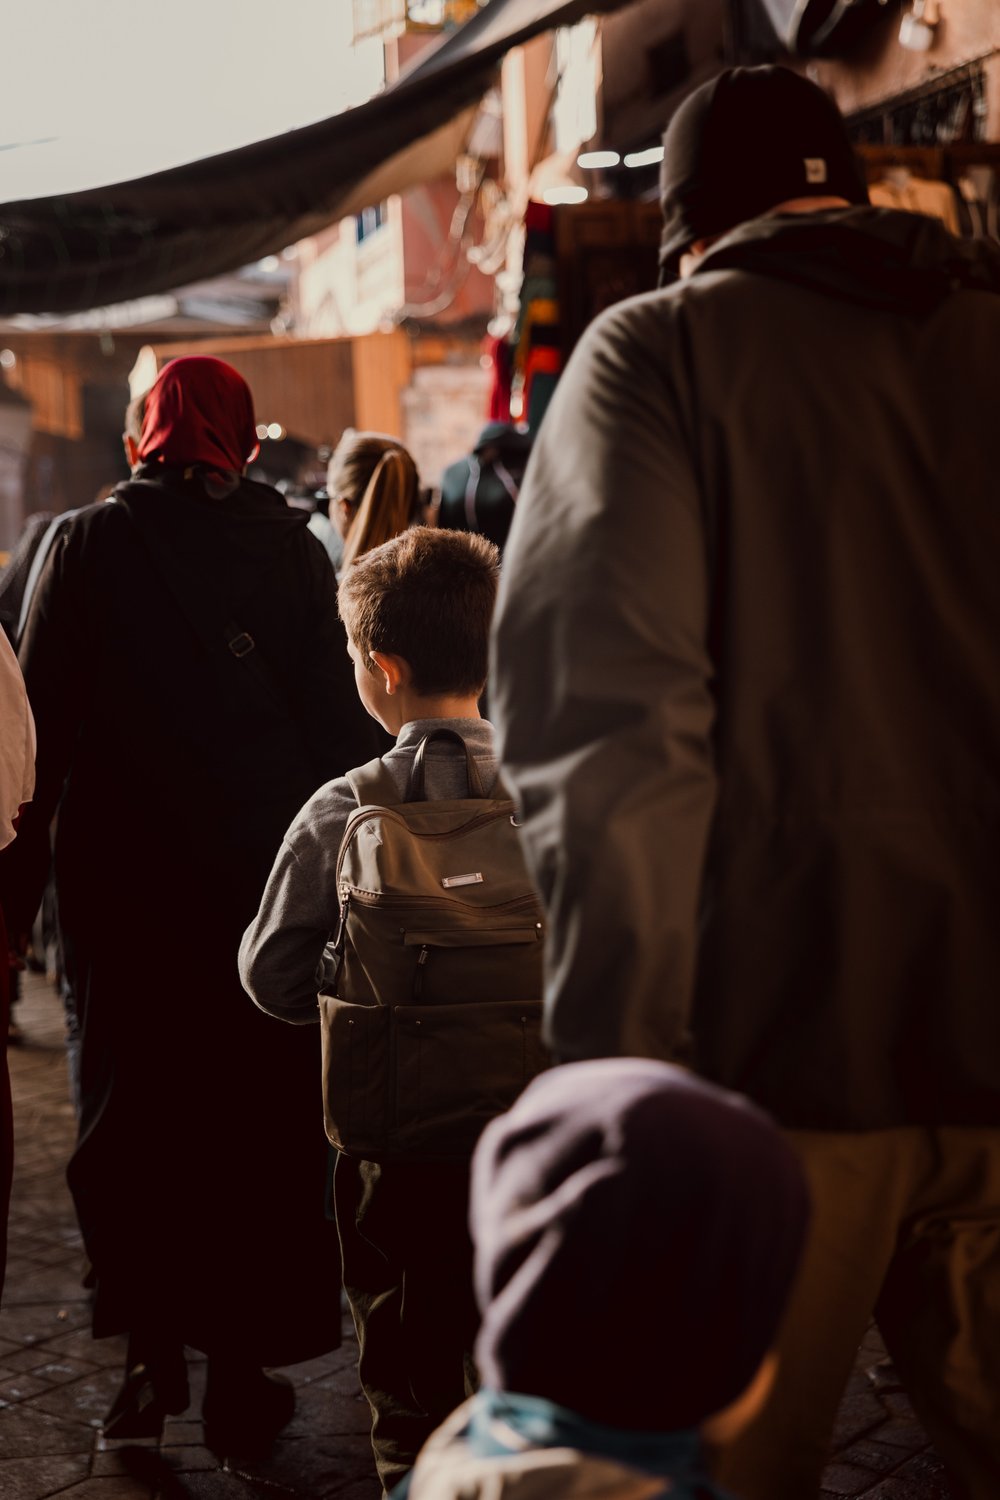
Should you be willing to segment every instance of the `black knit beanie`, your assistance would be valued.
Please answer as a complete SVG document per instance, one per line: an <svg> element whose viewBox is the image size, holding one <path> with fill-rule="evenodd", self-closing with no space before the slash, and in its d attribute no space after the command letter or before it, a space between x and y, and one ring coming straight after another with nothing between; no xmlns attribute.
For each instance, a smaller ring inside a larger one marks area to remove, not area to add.
<svg viewBox="0 0 1000 1500"><path fill-rule="evenodd" d="M790 70L775 66L729 69L696 90L680 105L663 136L664 153L660 182L664 224L660 253L660 285L677 276L680 256L695 240L716 236L765 213L786 200L810 196L841 197L855 205L869 202L866 184L836 105L822 89Z"/></svg>
<svg viewBox="0 0 1000 1500"><path fill-rule="evenodd" d="M644 1059L609 1059L555 1067L532 1082L510 1111L487 1126L473 1159L471 1225L475 1248L476 1288L483 1319L475 1353L485 1387L543 1397L603 1426L661 1432L693 1428L734 1401L749 1384L771 1346L801 1253L808 1216L807 1192L797 1159L771 1120L741 1096L723 1091L672 1065Z"/></svg>

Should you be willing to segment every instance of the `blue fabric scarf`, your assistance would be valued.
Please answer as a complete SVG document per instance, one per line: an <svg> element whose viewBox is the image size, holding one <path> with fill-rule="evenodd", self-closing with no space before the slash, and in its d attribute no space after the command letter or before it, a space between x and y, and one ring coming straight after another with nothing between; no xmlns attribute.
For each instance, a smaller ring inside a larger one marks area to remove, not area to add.
<svg viewBox="0 0 1000 1500"><path fill-rule="evenodd" d="M532 1448L570 1448L625 1465L670 1481L669 1500L729 1500L727 1493L713 1484L704 1474L701 1439L696 1431L638 1432L599 1426L568 1410L539 1397L486 1389L479 1392L473 1401L464 1437L472 1452L483 1457L498 1456L518 1450L504 1445L495 1425L501 1422Z"/></svg>

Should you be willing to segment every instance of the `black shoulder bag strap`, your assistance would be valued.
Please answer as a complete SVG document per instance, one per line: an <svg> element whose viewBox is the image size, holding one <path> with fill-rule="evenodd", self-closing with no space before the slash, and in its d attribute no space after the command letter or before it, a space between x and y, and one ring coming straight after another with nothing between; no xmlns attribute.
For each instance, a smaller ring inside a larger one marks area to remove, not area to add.
<svg viewBox="0 0 1000 1500"><path fill-rule="evenodd" d="M478 456L473 453L468 456L467 461L469 471L464 498L466 529L470 531L480 530L478 516L477 495L482 469ZM500 459L496 458L488 465L508 495L513 505L517 503L519 492L518 484Z"/></svg>
<svg viewBox="0 0 1000 1500"><path fill-rule="evenodd" d="M15 650L19 645L24 633L33 597L46 561L53 545L58 536L67 524L80 513L82 508L77 508L55 516L46 529L35 551L27 576L13 642Z"/></svg>
<svg viewBox="0 0 1000 1500"><path fill-rule="evenodd" d="M293 706L277 676L258 648L253 637L231 618L223 625L223 633L227 648L234 658L244 663L245 668L275 705L284 712L294 716Z"/></svg>

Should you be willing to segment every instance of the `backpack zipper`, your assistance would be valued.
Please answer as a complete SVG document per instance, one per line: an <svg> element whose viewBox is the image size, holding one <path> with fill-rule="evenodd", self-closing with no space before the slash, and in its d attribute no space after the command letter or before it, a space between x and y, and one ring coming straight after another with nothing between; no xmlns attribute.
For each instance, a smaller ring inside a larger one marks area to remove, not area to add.
<svg viewBox="0 0 1000 1500"><path fill-rule="evenodd" d="M333 945L333 950L338 960L342 959L346 936L346 925L351 898L350 886L341 886L341 898L339 906L339 918Z"/></svg>
<svg viewBox="0 0 1000 1500"><path fill-rule="evenodd" d="M498 819L508 819L510 802L501 807L475 816L459 827L439 832L420 832L412 829L405 819L393 809L375 806L357 809L351 816L345 828L341 843L346 845L358 825L372 820L373 816L390 819L402 825L412 837L432 841L451 838L476 829ZM412 806L434 806L432 802L416 804Z"/></svg>
<svg viewBox="0 0 1000 1500"><path fill-rule="evenodd" d="M459 898L437 897L415 894L375 893L350 886L347 900L363 906L392 906L428 908L454 912L458 905L479 917L487 919L503 914L537 910L539 904L536 897L528 895L511 898L506 901L487 906L479 906L473 903L460 902Z"/></svg>
<svg viewBox="0 0 1000 1500"><path fill-rule="evenodd" d="M419 1001L422 997L424 985L424 973L430 954L430 947L424 944L420 949L417 957L413 988L413 1001Z"/></svg>

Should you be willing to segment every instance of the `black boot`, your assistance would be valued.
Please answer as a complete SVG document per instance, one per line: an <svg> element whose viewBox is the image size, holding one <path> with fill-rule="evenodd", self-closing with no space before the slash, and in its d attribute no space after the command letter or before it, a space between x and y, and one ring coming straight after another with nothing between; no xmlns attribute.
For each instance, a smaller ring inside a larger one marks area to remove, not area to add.
<svg viewBox="0 0 1000 1500"><path fill-rule="evenodd" d="M217 1452L246 1454L266 1452L277 1435L293 1417L295 1408L295 1390L286 1377L265 1373L260 1367L210 1356L203 1405L203 1418L206 1444Z"/></svg>
<svg viewBox="0 0 1000 1500"><path fill-rule="evenodd" d="M185 1410L190 1400L183 1347L165 1344L133 1335L130 1339L124 1380L102 1425L105 1438L118 1440L160 1437L166 1415L177 1415Z"/></svg>

